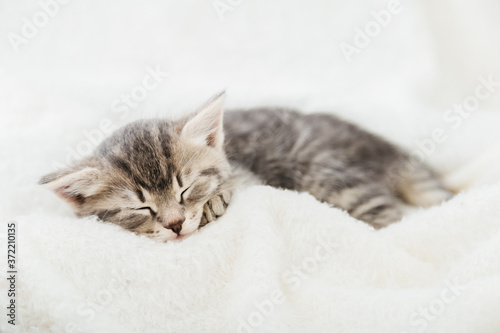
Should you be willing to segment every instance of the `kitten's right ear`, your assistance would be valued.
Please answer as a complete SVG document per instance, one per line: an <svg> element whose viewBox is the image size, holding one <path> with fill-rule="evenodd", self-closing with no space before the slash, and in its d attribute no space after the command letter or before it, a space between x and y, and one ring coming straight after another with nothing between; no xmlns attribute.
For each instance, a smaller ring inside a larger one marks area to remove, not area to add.
<svg viewBox="0 0 500 333"><path fill-rule="evenodd" d="M223 109L225 98L225 93L223 92L215 96L204 105L201 110L185 123L181 131L181 136L189 140L193 141L213 147L221 149L223 145L224 138L223 127Z"/></svg>
<svg viewBox="0 0 500 333"><path fill-rule="evenodd" d="M99 179L100 173L99 169L92 167L84 166L86 167L73 168L69 168L54 172L46 175L40 179L39 184L43 185L51 190L59 197L72 205L77 207L85 202L85 198L97 193L100 187Z"/></svg>

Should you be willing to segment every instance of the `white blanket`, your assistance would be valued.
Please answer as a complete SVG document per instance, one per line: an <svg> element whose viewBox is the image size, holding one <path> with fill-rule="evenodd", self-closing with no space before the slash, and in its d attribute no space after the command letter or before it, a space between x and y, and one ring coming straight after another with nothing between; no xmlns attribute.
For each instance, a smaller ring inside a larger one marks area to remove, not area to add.
<svg viewBox="0 0 500 333"><path fill-rule="evenodd" d="M36 327L42 331L69 332L330 332L495 332L500 329L498 314L500 300L500 185L483 187L460 195L442 206L415 213L385 230L375 231L341 211L320 203L308 195L262 187L250 188L237 193L226 215L185 240L161 244L95 220L57 217L53 215L34 215L17 218L20 251L18 315L24 328Z"/></svg>
<svg viewBox="0 0 500 333"><path fill-rule="evenodd" d="M235 1L222 22L210 1L109 1L69 2L16 53L6 37L0 40L4 58L0 70L0 188L1 275L5 277L7 223L17 222L17 314L15 327L7 323L8 280L0 278L0 332L314 332L500 332L500 86L495 82L489 91L483 80L500 81L498 34L498 5L488 1L402 2L404 8L349 64L339 49L340 42L352 43L356 30L374 19L369 12L388 8L385 1ZM91 218L78 219L52 194L36 185L40 176L92 146L104 136L108 119L115 126L150 115L173 117L196 107L212 94L224 87L228 87L228 108L286 104L309 112L331 110L389 139L426 159L459 195L437 207L409 211L402 221L379 232L308 195L259 186L237 191L226 215L184 240L160 244ZM35 1L30 5L7 3L0 13L0 34L21 33L23 17L31 18L41 6ZM145 77L158 67L169 74L158 78L158 85L132 107L123 105L122 94L138 93ZM477 89L484 98L466 115L445 112L478 96Z"/></svg>

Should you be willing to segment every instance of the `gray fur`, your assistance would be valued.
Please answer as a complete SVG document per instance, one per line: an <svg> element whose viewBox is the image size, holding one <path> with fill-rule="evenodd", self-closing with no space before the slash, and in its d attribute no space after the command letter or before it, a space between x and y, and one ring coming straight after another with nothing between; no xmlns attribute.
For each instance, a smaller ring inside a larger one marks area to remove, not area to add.
<svg viewBox="0 0 500 333"><path fill-rule="evenodd" d="M165 241L189 234L197 230L201 224L206 224L223 214L230 199L230 193L225 189L226 181L230 175L230 168L223 150L222 109L210 108L210 103L198 114L173 122L162 120L139 120L118 130L100 144L91 156L80 161L66 169L55 172L42 178L40 183L45 185L70 204L78 216L96 215L102 220L114 223L134 232ZM204 210L205 206L210 208L210 215Z"/></svg>
<svg viewBox="0 0 500 333"><path fill-rule="evenodd" d="M223 122L222 111L223 95L219 95L203 107L199 113L174 122L163 120L140 120L121 128L101 143L92 155L68 168L43 177L41 181L72 206L78 216L96 215L102 220L112 222L134 232L165 241L188 234L223 215L231 199L231 189L250 180L276 187L310 193L318 199L343 209L353 216L378 228L399 220L402 215L398 205L400 198L417 205L431 205L446 199L452 195L441 184L433 172L423 164L412 164L407 154L388 142L332 115L320 114L305 115L287 109L259 109L226 113Z"/></svg>
<svg viewBox="0 0 500 333"><path fill-rule="evenodd" d="M403 216L397 200L402 199L411 204L426 206L438 203L450 197L451 193L445 189L436 176L428 167L420 163L413 162L405 152L379 137L365 131L350 123L328 114L316 114L304 115L292 110L282 109L255 109L226 114L224 126L226 142L226 152L231 163L248 168L261 179L264 184L304 192L309 192L318 199L348 211L352 216L369 223L378 228L399 220Z"/></svg>

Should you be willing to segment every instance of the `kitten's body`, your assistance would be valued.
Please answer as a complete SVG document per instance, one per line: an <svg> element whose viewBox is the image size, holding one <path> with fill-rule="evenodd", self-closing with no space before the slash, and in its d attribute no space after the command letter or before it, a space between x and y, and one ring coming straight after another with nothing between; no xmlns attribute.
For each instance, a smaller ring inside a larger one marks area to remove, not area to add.
<svg viewBox="0 0 500 333"><path fill-rule="evenodd" d="M45 176L41 181L70 204L79 216L96 215L103 220L115 223L129 230L165 241L189 234L223 214L230 201L232 188L251 172L259 182L276 187L309 192L318 199L346 210L353 216L380 228L402 217L396 198L402 198L412 204L427 206L447 199L450 194L427 167L421 164L412 164L406 154L389 143L331 115L302 115L293 111L277 109L264 109L227 113L222 127L222 112L223 94L208 103L197 115L174 122L163 120L143 120L127 125L102 142L93 155L78 162L68 168Z"/></svg>
<svg viewBox="0 0 500 333"><path fill-rule="evenodd" d="M308 192L318 199L348 211L351 215L369 223L376 227L381 227L398 220L402 217L398 202L400 198L411 204L422 206L434 204L449 198L450 192L445 189L431 170L423 164L411 161L406 153L386 141L334 116L327 114L318 114L304 115L294 111L283 109L255 109L242 112L226 112L224 124L226 152L231 163L250 170L261 179L264 184L276 187Z"/></svg>

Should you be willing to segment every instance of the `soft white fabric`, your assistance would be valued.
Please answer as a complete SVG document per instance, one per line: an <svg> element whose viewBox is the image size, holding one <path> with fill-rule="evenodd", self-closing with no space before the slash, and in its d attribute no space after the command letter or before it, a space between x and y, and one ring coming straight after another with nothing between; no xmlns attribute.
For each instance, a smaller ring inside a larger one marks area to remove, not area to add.
<svg viewBox="0 0 500 333"><path fill-rule="evenodd" d="M7 38L1 37L0 92L0 203L2 272L6 272L5 242L6 222L16 220L18 225L18 328L24 332L478 332L500 332L500 131L500 87L496 87L468 116L451 122L443 118L447 110L473 96L482 78L500 81L499 6L496 1L400 1L404 9L348 64L338 45L353 41L356 26L361 28L373 19L369 12L387 8L389 2L361 0L343 1L230 1L234 7L221 22L210 0L162 1L70 1L32 38L15 53ZM264 105L289 105L306 111L333 111L421 155L442 174L448 185L461 194L440 206L410 212L401 222L377 232L339 210L320 203L306 195L259 186L237 192L225 216L184 241L159 244L93 219L77 219L54 195L36 185L38 178L101 139L109 121L115 127L134 119L151 116L174 117L193 109L220 89L228 89L228 108ZM0 36L21 32L24 17L30 18L41 9L37 1L4 3L0 12ZM119 98L142 85L145 77L157 69L167 73L138 105L124 110ZM7 305L6 279L0 279L0 304ZM0 332L14 331L1 313ZM438 143L429 141L436 130L446 137Z"/></svg>
<svg viewBox="0 0 500 333"><path fill-rule="evenodd" d="M419 212L382 231L375 231L341 211L320 203L308 195L262 187L254 187L237 193L226 215L187 239L160 244L93 219L80 220L43 214L17 218L20 238L20 316L23 327L38 327L41 331L125 332L129 331L168 332L328 332L333 331L354 332L494 332L499 330L498 309L500 302L500 185L480 188L460 195L442 206Z"/></svg>

